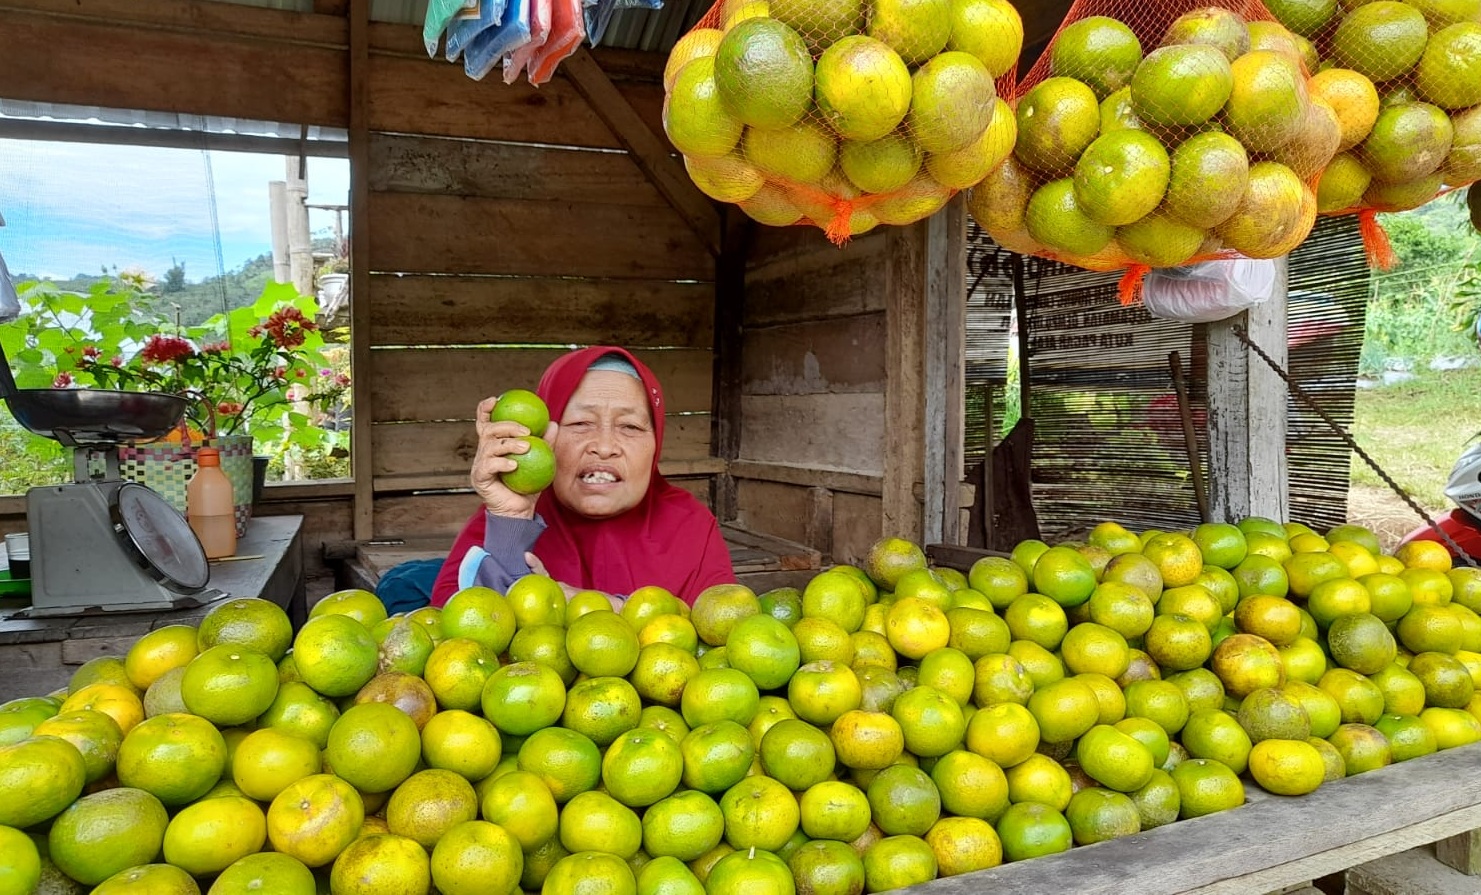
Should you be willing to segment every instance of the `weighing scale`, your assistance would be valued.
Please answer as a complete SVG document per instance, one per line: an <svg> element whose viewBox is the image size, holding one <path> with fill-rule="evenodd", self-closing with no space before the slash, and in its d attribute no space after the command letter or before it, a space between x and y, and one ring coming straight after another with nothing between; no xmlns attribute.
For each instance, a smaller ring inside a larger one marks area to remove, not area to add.
<svg viewBox="0 0 1481 895"><path fill-rule="evenodd" d="M196 607L220 596L215 592L204 593L210 575L205 552L184 516L154 491L141 484L124 481L120 475L116 449L121 444L159 439L179 424L187 405L184 398L171 394L90 389L18 389L0 347L0 393L16 420L30 432L54 439L74 452L74 482L31 488L26 495L31 554L31 607L15 614L19 617L67 616L100 611L142 611ZM104 458L103 474L94 476L89 460L95 452Z"/></svg>

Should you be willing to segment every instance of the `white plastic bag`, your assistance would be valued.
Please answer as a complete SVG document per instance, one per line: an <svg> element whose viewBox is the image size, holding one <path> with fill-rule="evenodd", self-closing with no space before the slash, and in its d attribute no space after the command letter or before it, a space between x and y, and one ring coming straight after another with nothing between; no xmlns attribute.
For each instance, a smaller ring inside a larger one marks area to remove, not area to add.
<svg viewBox="0 0 1481 895"><path fill-rule="evenodd" d="M1156 317L1194 323L1207 323L1225 319L1271 299L1277 280L1276 261L1241 259L1215 260L1176 268L1156 269L1148 273L1143 284L1143 300L1149 312Z"/></svg>
<svg viewBox="0 0 1481 895"><path fill-rule="evenodd" d="M22 311L19 299L3 256L0 254L0 323L8 323L18 319Z"/></svg>

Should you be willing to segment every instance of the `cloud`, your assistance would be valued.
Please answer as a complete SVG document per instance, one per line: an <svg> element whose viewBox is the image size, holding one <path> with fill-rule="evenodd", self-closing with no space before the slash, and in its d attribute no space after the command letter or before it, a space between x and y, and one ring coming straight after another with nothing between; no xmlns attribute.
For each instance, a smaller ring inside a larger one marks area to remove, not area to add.
<svg viewBox="0 0 1481 895"><path fill-rule="evenodd" d="M215 236L219 232L224 266L229 270L271 249L268 181L285 178L285 162L281 156L211 151L209 170L205 153L197 150L0 140L0 211L8 225L0 231L0 246L12 270L66 276L117 264L120 268L138 264L158 276L177 259L185 262L190 280L216 273ZM310 202L326 204L345 204L348 190L348 163L343 160L309 159ZM333 218L322 213L311 214L311 228L328 229ZM216 227L211 226L211 184L215 183Z"/></svg>

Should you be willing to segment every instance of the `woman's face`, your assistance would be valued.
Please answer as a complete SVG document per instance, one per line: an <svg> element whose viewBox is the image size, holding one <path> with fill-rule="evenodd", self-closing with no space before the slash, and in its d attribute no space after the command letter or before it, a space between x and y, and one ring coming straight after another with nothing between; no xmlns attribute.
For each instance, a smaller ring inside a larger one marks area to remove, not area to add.
<svg viewBox="0 0 1481 895"><path fill-rule="evenodd" d="M562 505L589 518L605 518L618 515L636 506L648 491L657 444L649 405L641 380L622 372L600 370L587 372L565 408L553 446L556 459L555 495Z"/></svg>

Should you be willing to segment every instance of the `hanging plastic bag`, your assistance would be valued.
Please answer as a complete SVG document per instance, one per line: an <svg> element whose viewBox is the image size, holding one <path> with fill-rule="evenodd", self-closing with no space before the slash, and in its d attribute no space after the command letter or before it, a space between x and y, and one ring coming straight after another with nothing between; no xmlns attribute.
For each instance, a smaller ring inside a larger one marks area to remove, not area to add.
<svg viewBox="0 0 1481 895"><path fill-rule="evenodd" d="M1003 247L1096 270L1123 270L1122 303L1133 301L1147 271L1222 257L1272 258L1287 254L1308 237L1317 217L1316 180L1336 152L1340 119L1329 104L1310 98L1309 73L1314 61L1311 44L1275 21L1260 0L1076 0L1046 51L1017 88L1016 110L1019 132L1012 159L976 188L970 207L978 221Z"/></svg>
<svg viewBox="0 0 1481 895"><path fill-rule="evenodd" d="M478 0L478 13L476 17L458 18L453 23L447 37L445 54L448 61L456 61L472 44L479 35L496 28L502 24L506 8L506 0Z"/></svg>
<svg viewBox="0 0 1481 895"><path fill-rule="evenodd" d="M459 18L471 18L477 16L480 0L430 0L424 22L423 38L429 57L436 57L439 44L443 36Z"/></svg>
<svg viewBox="0 0 1481 895"><path fill-rule="evenodd" d="M559 64L575 52L586 38L583 0L552 0L551 32L543 45L534 53L527 66L529 82L537 87L550 81Z"/></svg>
<svg viewBox="0 0 1481 895"><path fill-rule="evenodd" d="M588 5L587 17L587 30L593 46L597 46L604 35L613 17L617 11L628 8L658 10L663 8L663 0L599 0L599 2Z"/></svg>
<svg viewBox="0 0 1481 895"><path fill-rule="evenodd" d="M1291 29L1313 40L1317 60L1311 86L1313 96L1325 99L1337 110L1341 126L1339 154L1326 169L1317 188L1319 212L1324 215L1358 214L1370 264L1386 270L1398 262L1375 215L1417 208L1442 194L1481 179L1481 18L1474 3L1444 3L1411 1L1337 5L1271 3L1271 11Z"/></svg>
<svg viewBox="0 0 1481 895"><path fill-rule="evenodd" d="M838 245L879 225L907 225L936 213L956 192L979 182L1011 154L1017 129L1012 110L998 94L1010 88L1023 38L1022 18L1008 0L904 2L897 0L718 0L672 50L665 73L664 127L696 186L716 201L734 203L751 218L773 227L807 223L821 228Z"/></svg>
<svg viewBox="0 0 1481 895"><path fill-rule="evenodd" d="M1144 279L1142 297L1147 310L1156 317L1193 323L1206 323L1222 320L1269 300L1273 296L1277 279L1276 261L1261 259L1230 259L1209 261L1183 267L1151 271Z"/></svg>
<svg viewBox="0 0 1481 895"><path fill-rule="evenodd" d="M465 73L475 80L480 80L512 53L531 40L531 24L530 20L531 0L510 0L504 11L503 21L498 27L482 31L466 49L464 60Z"/></svg>
<svg viewBox="0 0 1481 895"><path fill-rule="evenodd" d="M530 40L505 58L503 77L505 84L512 84L522 72L526 72L532 57L543 47L551 32L552 0L528 0L530 12Z"/></svg>

